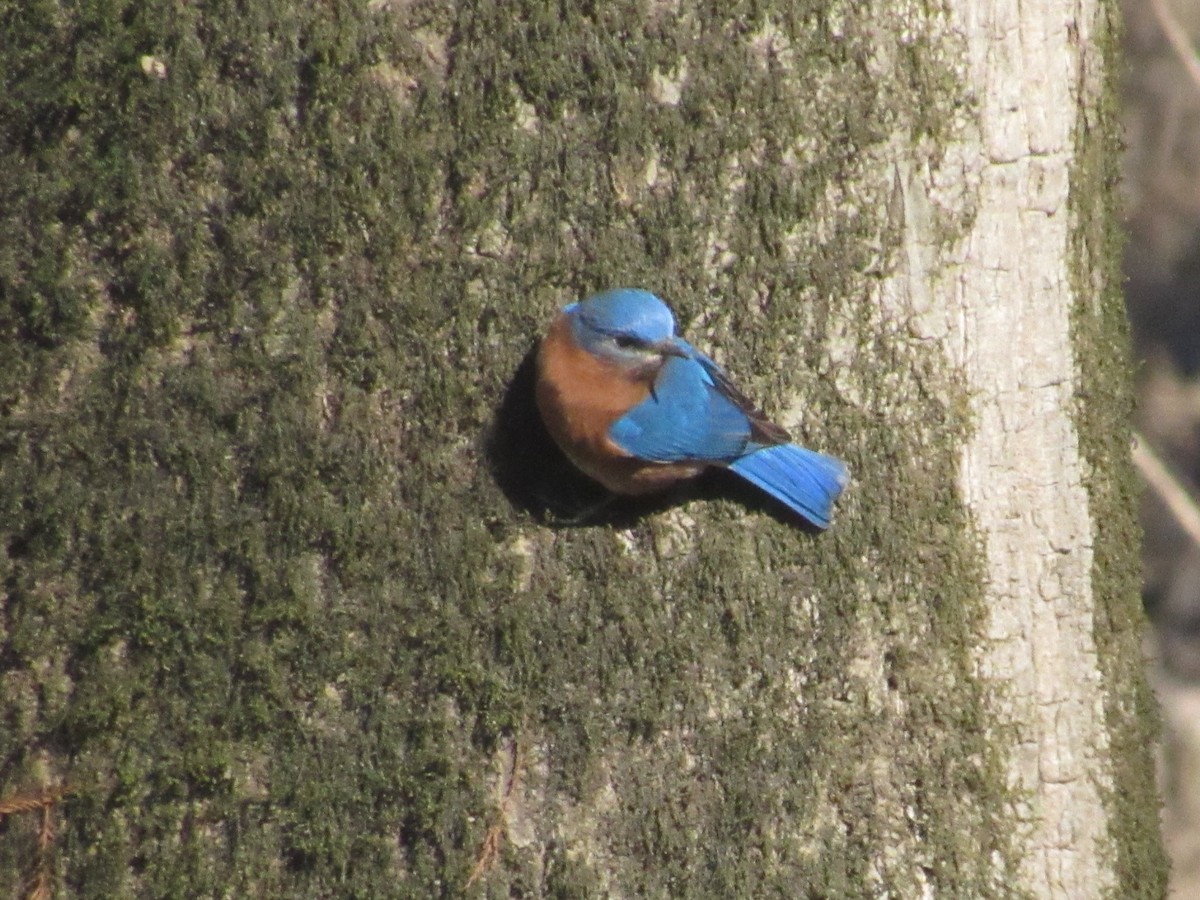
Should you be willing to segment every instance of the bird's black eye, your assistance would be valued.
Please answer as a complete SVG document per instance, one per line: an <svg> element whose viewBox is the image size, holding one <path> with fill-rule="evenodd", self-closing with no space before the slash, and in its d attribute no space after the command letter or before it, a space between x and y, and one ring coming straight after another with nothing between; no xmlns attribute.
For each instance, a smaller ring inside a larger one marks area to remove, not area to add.
<svg viewBox="0 0 1200 900"><path fill-rule="evenodd" d="M638 339L629 335L617 335L614 339L618 347L624 349L635 349L642 346L642 342Z"/></svg>

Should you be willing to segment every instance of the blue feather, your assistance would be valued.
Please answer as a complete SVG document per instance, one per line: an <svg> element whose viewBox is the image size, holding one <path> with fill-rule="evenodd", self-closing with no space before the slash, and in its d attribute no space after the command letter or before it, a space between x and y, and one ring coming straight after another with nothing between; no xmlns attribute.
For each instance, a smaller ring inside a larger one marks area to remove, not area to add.
<svg viewBox="0 0 1200 900"><path fill-rule="evenodd" d="M705 367L695 360L672 357L663 365L656 378L651 395L612 425L608 434L621 448L639 458L655 462L702 461L726 461L745 452L751 431L749 420L742 410L714 387Z"/></svg>
<svg viewBox="0 0 1200 900"><path fill-rule="evenodd" d="M761 448L730 462L730 469L777 499L822 529L829 527L834 502L850 480L848 470L840 460L793 444L781 444Z"/></svg>

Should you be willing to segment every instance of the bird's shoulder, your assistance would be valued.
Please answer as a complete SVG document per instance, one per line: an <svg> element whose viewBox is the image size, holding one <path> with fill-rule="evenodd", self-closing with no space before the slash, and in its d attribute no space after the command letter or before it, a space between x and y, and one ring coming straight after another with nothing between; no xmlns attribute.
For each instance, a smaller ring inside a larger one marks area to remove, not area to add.
<svg viewBox="0 0 1200 900"><path fill-rule="evenodd" d="M790 436L786 430L769 420L756 404L737 387L722 367L709 357L684 342L692 356L687 359L671 359L660 374L659 381L678 374L685 377L671 379L676 383L689 384L691 392L702 391L708 394L710 402L727 403L744 415L749 424L752 440L759 443L772 444L790 442Z"/></svg>

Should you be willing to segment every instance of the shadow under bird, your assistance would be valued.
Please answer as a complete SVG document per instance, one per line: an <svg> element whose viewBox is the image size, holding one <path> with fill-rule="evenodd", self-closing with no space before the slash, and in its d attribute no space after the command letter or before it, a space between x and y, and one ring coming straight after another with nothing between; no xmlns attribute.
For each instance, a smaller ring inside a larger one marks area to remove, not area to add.
<svg viewBox="0 0 1200 900"><path fill-rule="evenodd" d="M669 307L653 293L636 289L615 289L563 308L538 348L536 403L552 437L577 468L616 494L636 496L661 491L712 466L728 468L822 529L830 525L833 505L850 479L843 461L791 443L787 432L763 416L714 362L675 334L675 319Z"/></svg>

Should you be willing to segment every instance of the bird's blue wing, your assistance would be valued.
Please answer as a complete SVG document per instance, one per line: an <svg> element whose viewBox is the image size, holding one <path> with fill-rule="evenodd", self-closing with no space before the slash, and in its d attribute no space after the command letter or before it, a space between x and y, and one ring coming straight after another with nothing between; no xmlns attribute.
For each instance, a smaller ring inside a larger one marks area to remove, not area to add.
<svg viewBox="0 0 1200 900"><path fill-rule="evenodd" d="M613 424L608 434L617 445L638 458L656 462L675 462L689 460L730 460L743 453L751 436L751 421L740 407L715 385L709 366L721 372L712 361L696 353L697 359L670 358L659 371L650 396Z"/></svg>
<svg viewBox="0 0 1200 900"><path fill-rule="evenodd" d="M686 341L678 340L679 344L687 349L702 367L716 391L723 395L726 400L741 411L749 421L751 441L766 446L788 442L792 439L786 430L772 422L734 385L725 371L713 360L689 345Z"/></svg>

